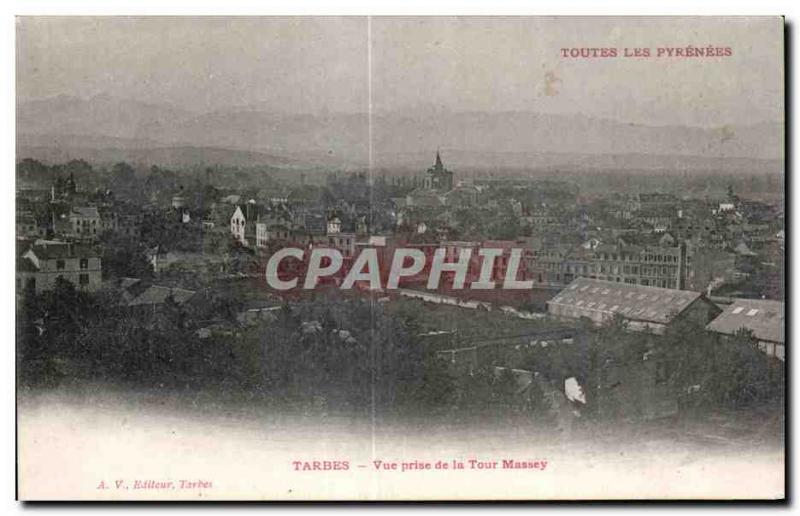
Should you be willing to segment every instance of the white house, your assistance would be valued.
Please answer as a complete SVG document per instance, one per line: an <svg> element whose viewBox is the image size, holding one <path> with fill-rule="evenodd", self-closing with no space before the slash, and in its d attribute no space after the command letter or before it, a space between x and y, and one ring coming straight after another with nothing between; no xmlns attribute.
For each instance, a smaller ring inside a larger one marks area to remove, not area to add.
<svg viewBox="0 0 800 516"><path fill-rule="evenodd" d="M327 220L327 235L335 234L339 234L341 231L341 227L342 223L339 217L334 216Z"/></svg>
<svg viewBox="0 0 800 516"><path fill-rule="evenodd" d="M237 206L230 220L230 229L232 237L243 245L247 246L246 231L246 225L247 221L243 212L242 211L240 206Z"/></svg>

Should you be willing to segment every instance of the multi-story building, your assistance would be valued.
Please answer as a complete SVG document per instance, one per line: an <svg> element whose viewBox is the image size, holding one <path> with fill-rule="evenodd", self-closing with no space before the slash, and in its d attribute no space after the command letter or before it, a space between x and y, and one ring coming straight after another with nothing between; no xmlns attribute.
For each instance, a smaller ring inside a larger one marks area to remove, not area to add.
<svg viewBox="0 0 800 516"><path fill-rule="evenodd" d="M342 232L342 222L339 217L334 215L327 219L326 229L326 233L324 237L321 236L314 238L314 242L325 244L340 251L345 259L353 258L355 256L356 242L356 234L353 232Z"/></svg>
<svg viewBox="0 0 800 516"><path fill-rule="evenodd" d="M254 201L249 201L242 205L237 205L230 218L230 231L232 238L247 247L256 244L257 238L257 222L259 214L259 208Z"/></svg>
<svg viewBox="0 0 800 516"><path fill-rule="evenodd" d="M593 252L594 276L598 279L647 286L678 289L684 288L685 278L685 247L646 246L626 245L600 245ZM592 277L591 271L588 277Z"/></svg>
<svg viewBox="0 0 800 516"><path fill-rule="evenodd" d="M69 232L71 237L81 240L94 240L98 239L103 230L102 227L100 214L97 207L91 206L79 206L71 208L68 218L70 231Z"/></svg>
<svg viewBox="0 0 800 516"><path fill-rule="evenodd" d="M37 293L54 289L58 277L70 282L78 289L90 291L95 291L100 288L102 279L101 259L96 251L86 244L77 244L59 241L37 240L34 244L28 247L18 258L16 279L18 291L31 284Z"/></svg>
<svg viewBox="0 0 800 516"><path fill-rule="evenodd" d="M544 246L533 253L528 254L528 260L527 269L530 273L535 283L547 285L564 285L563 272L565 261L569 253L569 249L562 245L558 245L554 246L546 244Z"/></svg>
<svg viewBox="0 0 800 516"><path fill-rule="evenodd" d="M140 213L121 213L115 218L116 222L115 230L116 230L118 234L136 237L141 234L143 220L144 216Z"/></svg>
<svg viewBox="0 0 800 516"><path fill-rule="evenodd" d="M553 285L563 285L581 277L638 285L680 289L685 288L686 268L685 246L637 246L639 245L617 244L600 244L593 248L577 246L567 252L563 247L545 248L538 251L528 267L535 282Z"/></svg>
<svg viewBox="0 0 800 516"><path fill-rule="evenodd" d="M33 213L26 211L17 211L16 216L16 235L19 237L46 237L47 228L46 225L39 223Z"/></svg>
<svg viewBox="0 0 800 516"><path fill-rule="evenodd" d="M275 219L259 221L256 224L256 247L262 249L267 247L270 242L287 243L293 239L293 233L291 225L288 221L281 222Z"/></svg>

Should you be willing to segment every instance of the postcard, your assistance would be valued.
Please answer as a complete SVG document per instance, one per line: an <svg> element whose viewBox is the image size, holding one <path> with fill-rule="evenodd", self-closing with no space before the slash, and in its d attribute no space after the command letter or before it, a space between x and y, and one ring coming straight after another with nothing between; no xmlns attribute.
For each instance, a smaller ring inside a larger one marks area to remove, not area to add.
<svg viewBox="0 0 800 516"><path fill-rule="evenodd" d="M162 501L784 500L786 495L784 19L774 17L315 17L20 16L16 20L16 283L17 493L19 500Z"/></svg>

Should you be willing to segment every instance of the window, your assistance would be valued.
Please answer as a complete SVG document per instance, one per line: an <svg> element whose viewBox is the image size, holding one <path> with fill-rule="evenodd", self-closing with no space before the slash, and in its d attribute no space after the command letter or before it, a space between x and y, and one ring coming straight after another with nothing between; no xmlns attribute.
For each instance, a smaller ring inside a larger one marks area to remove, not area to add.
<svg viewBox="0 0 800 516"><path fill-rule="evenodd" d="M746 315L749 316L754 316L760 311L757 309L750 309L747 313Z"/></svg>
<svg viewBox="0 0 800 516"><path fill-rule="evenodd" d="M88 259L86 258L81 258L80 261L80 269L84 270L87 269L88 269Z"/></svg>
<svg viewBox="0 0 800 516"><path fill-rule="evenodd" d="M79 277L79 284L82 285L88 285L89 283L89 275L87 274L80 274Z"/></svg>
<svg viewBox="0 0 800 516"><path fill-rule="evenodd" d="M56 266L57 270L63 270L65 267L65 261L63 260L57 260L56 262Z"/></svg>
<svg viewBox="0 0 800 516"><path fill-rule="evenodd" d="M731 312L734 314L738 314L742 312L744 308L742 307L737 307Z"/></svg>

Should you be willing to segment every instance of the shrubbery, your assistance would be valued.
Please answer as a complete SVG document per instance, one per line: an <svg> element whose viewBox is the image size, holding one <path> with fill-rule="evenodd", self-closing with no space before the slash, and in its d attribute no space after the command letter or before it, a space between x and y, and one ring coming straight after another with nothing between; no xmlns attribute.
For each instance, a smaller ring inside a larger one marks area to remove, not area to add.
<svg viewBox="0 0 800 516"><path fill-rule="evenodd" d="M118 303L115 295L108 293L87 294L76 290L69 282L59 280L54 291L38 295L28 290L20 297L17 329L19 380L23 385L52 386L65 381L94 381L185 389L209 389L225 392L245 392L273 403L313 404L324 409L364 411L374 408L382 412L495 419L527 414L542 419L548 413L539 382L524 392L508 372L498 375L490 363L466 376L450 376L448 366L418 341L419 328L412 312L388 316L383 305L365 299L322 293L313 298L284 305L271 321L252 326L241 326L235 318L242 305L236 298L199 292L191 303L182 307L168 299L164 305L133 310ZM662 336L627 332L621 319L597 330L586 323L573 342L529 349L522 363L498 365L538 372L542 381L556 389L563 389L565 379L575 376L587 399L583 414L591 419L613 387L610 366L625 371L641 371L647 357L656 357L668 365L669 387L682 403L695 406L738 407L783 399L783 364L757 350L753 337L744 333L725 339L690 323L679 324ZM199 328L210 328L204 338L198 337Z"/></svg>

